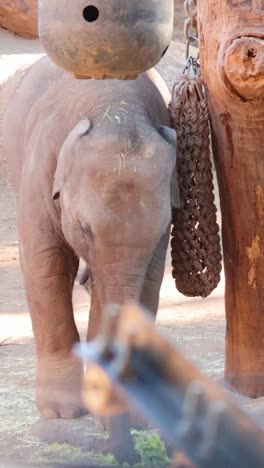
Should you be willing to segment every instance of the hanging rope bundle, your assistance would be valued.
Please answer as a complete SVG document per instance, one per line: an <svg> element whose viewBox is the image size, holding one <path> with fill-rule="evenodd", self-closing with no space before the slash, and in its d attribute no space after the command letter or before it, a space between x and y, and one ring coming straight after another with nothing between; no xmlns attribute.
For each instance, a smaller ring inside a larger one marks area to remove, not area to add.
<svg viewBox="0 0 264 468"><path fill-rule="evenodd" d="M173 89L172 101L170 105L172 124L177 133L177 167L178 179L181 201L181 208L173 208L172 219L173 226L171 239L173 276L175 280L177 289L186 296L196 296L207 297L216 287L220 280L221 264L221 251L219 229L216 218L216 207L214 201L212 166L210 159L210 140L208 111L202 81L197 75L182 74Z"/></svg>

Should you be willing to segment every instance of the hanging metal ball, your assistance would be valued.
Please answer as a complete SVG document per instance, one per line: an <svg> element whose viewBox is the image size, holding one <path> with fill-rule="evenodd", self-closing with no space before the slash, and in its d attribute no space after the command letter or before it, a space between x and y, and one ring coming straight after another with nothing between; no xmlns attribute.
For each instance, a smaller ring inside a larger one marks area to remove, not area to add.
<svg viewBox="0 0 264 468"><path fill-rule="evenodd" d="M92 78L100 79L105 78L132 79L157 64L168 48L173 33L173 22L174 4L173 0L73 0L39 0L39 33L41 42L50 58L60 67L80 78Z"/></svg>

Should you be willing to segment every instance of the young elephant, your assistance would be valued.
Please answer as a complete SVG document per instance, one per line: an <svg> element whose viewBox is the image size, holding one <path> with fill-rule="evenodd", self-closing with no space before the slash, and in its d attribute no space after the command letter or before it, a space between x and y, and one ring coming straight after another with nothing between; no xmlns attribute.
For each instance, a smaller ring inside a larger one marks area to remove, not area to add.
<svg viewBox="0 0 264 468"><path fill-rule="evenodd" d="M72 354L72 346L79 338L73 315L72 292L80 257L86 262L92 280L91 305L88 337L92 339L97 333L103 306L108 303L123 303L129 300L138 300L156 315L170 231L171 205L177 203L177 192L175 184L176 140L175 132L170 127L168 105L170 94L164 82L154 69L132 81L117 81L75 80L44 57L27 72L6 115L4 130L6 151L18 198L18 220L21 262L37 349L37 380L36 403L40 412L47 418L68 418L80 416L82 409L80 396L82 365Z"/></svg>

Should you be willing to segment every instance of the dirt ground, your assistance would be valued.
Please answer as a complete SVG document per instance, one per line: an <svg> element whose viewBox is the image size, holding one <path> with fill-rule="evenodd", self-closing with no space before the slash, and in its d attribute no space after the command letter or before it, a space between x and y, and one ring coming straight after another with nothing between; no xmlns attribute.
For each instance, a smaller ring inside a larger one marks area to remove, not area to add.
<svg viewBox="0 0 264 468"><path fill-rule="evenodd" d="M35 349L19 264L14 192L8 180L7 169L2 150L2 136L0 130L0 344L0 467L7 467L14 463L20 462L26 465L39 466L43 463L51 467L55 462L66 463L90 463L95 460L97 464L103 462L93 450L94 437L100 435L89 416L77 420L44 422L40 420L34 404ZM184 298L176 291L170 270L170 260L168 255L166 272L161 292L161 299L158 320L158 328L206 373L217 379L223 378L225 325L224 312L224 277L215 292L206 300ZM38 41L27 41L0 30L0 127L3 117L4 111L25 66L36 61L42 52ZM158 68L171 87L175 78L176 71L181 69L184 62L184 46L174 43ZM75 316L82 338L85 334L89 307L89 296L76 282L74 294ZM256 404L240 397L241 403L249 409ZM219 207L218 195L216 191L217 203ZM257 402L257 406L261 408L261 402Z"/></svg>

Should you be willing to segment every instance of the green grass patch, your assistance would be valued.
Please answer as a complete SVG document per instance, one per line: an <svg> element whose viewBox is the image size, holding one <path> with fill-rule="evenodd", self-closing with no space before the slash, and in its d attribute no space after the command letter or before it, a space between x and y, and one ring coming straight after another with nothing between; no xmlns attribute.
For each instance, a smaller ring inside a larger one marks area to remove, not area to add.
<svg viewBox="0 0 264 468"><path fill-rule="evenodd" d="M132 433L135 445L135 449L141 457L141 461L133 466L133 468L167 468L170 463L166 450L164 442L160 438L158 434L154 432L143 431L139 431L133 430ZM113 455L109 454L105 456L100 456L98 460L106 465L111 465L120 467L125 468L132 466L125 462L123 465L119 465L117 461Z"/></svg>

